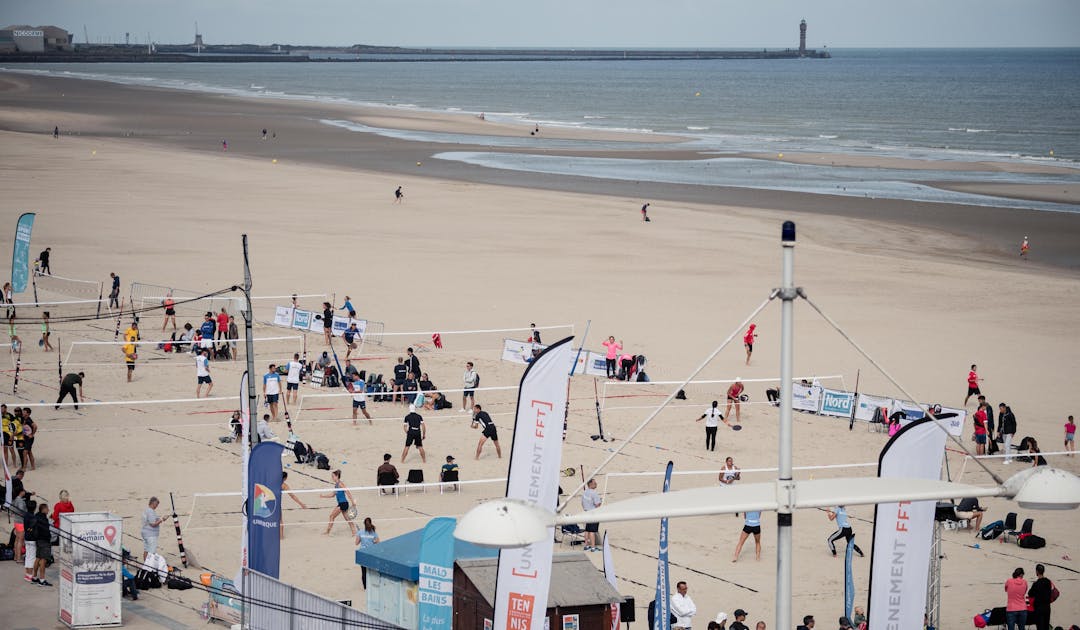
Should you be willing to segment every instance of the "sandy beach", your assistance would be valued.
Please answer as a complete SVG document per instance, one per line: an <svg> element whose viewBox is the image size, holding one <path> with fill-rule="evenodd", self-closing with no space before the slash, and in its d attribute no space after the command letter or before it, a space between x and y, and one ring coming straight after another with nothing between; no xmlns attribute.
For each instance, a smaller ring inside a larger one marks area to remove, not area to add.
<svg viewBox="0 0 1080 630"><path fill-rule="evenodd" d="M37 211L31 252L50 246L55 275L100 280L119 274L125 295L132 281L209 292L242 282L240 233L250 236L254 295L325 294L338 302L348 293L362 317L385 323L386 331L431 332L571 324L579 339L591 320L587 348L612 334L631 352L646 354L653 380L682 379L779 285L780 222L791 219L799 226L795 281L921 401L960 405L969 364L978 363L989 400L1009 403L1019 420L1018 436L1035 435L1045 453L1060 450L1065 416L1078 412L1074 393L1080 358L1075 316L1080 306L1080 215L720 188L634 183L497 171L429 158L447 146L348 132L318 122L333 117L378 125L478 133L489 124L447 115L401 116L338 105L237 98L0 73L0 139L6 239L20 211ZM27 342L17 394L3 398L9 405L36 404L38 470L27 473L26 486L54 500L66 488L78 510L109 510L124 517L124 546L140 552L139 515L149 496L174 494L188 545L206 568L231 576L238 566L239 518L235 497L194 499L197 493L232 492L240 486L239 449L219 442L235 403L243 362L213 362L214 398L194 403L117 405L55 411L57 357ZM350 486L371 485L384 451L401 471L420 466L431 481L448 453L457 457L464 479L500 479L506 473L515 393L497 390L478 397L500 428L504 458L471 458L479 436L457 409L428 413L427 462L400 462L402 406L369 402L374 424L352 425L347 397L307 398L293 413L298 434L326 453ZM1049 543L1041 550L976 540L966 531L944 533L942 627L963 627L977 611L1004 604L1003 583L1013 568L1043 562L1064 596L1055 606L1055 624L1080 617L1075 543L1077 512L1019 512ZM773 626L776 516L765 514L762 560L748 548L734 565L730 557L743 520L733 517L679 519L671 524L672 581L687 580L699 611L694 628L738 607ZM721 431L717 452L705 452L699 415L725 388L716 384L663 411L604 472L660 472L670 458L679 472L716 470L730 454L742 469L776 466L776 409L764 404L764 385L752 385L741 432ZM339 519L329 537L322 535L333 500L301 494L306 510L287 500L281 578L317 593L365 606L352 539ZM359 367L386 375L407 346L416 346L424 369L439 387L459 387L464 361L475 361L485 387L516 385L522 366L499 360L502 334L444 335L446 348L434 350L429 334L387 336L382 346L365 345ZM72 353L70 370L85 362L87 396L104 402L191 398L196 380L191 358L145 348L133 383L126 383L119 349L80 345ZM841 613L843 562L828 555L824 540L834 529L822 512L795 515L794 615L814 614L825 628ZM830 385L895 396L898 392L804 304L796 304L796 374L844 376ZM457 516L505 489L495 480L446 494L431 490L394 497L356 491L361 516L372 516L383 539L419 528L433 515ZM795 465L875 463L886 436L838 420L795 414ZM635 596L642 628L656 569L657 523L609 525L621 593ZM760 335L750 366L737 339L702 372L701 379L775 379L779 369L779 304L771 303L755 321ZM574 377L563 466L591 469L617 444L592 441L596 420L593 378ZM125 612L126 627L198 626L202 592L153 591ZM618 440L634 428L669 389L605 386L604 430ZM14 564L0 573L0 604L26 597L38 603L20 625L55 628L55 590L24 587ZM55 343L65 355L73 341L113 340L114 320L54 324ZM659 477L600 477L608 502L660 488ZM303 345L296 339L256 345L256 369L287 359ZM288 483L295 489L327 489L327 472L293 465ZM974 464L949 451L952 479L990 484ZM859 544L869 555L873 509L851 509ZM258 303L256 336L291 334L269 325L275 300ZM856 561L857 604L865 605L869 558ZM715 484L715 474L677 476L676 489ZM143 315L144 339L160 339L161 313ZM170 523L160 535L168 561L179 561ZM1018 509L1007 501L988 500L990 521ZM1049 464L1080 473L1080 459L1050 455ZM1019 238L1032 237L1032 260L1018 259ZM326 349L320 336L305 340L309 358ZM38 326L27 320L18 330L32 342ZM1019 468L994 461L987 466L1005 476ZM14 373L5 367L0 388L10 393ZM641 222L638 209L650 200L651 223ZM838 471L807 471L799 476L840 476ZM760 471L743 478L763 482L774 473ZM873 476L873 465L846 474ZM304 385L304 396L328 393ZM545 342L571 331L552 329ZM301 300L314 309L323 298Z"/></svg>

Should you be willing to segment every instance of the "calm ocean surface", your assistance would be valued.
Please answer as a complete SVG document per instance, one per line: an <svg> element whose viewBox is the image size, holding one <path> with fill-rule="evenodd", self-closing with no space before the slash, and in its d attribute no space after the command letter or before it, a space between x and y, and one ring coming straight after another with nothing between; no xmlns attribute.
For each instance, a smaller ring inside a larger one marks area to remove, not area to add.
<svg viewBox="0 0 1080 630"><path fill-rule="evenodd" d="M995 181L1080 183L1080 49L839 50L828 60L744 60L343 63L311 64L43 64L8 68L140 84L267 97L341 101L440 111L484 112L489 120L518 120L553 125L674 132L695 138L695 148L722 153L745 151L819 151L954 160L982 159L1047 163L1076 168L1077 176L1048 177L998 176ZM893 179L822 167L809 167L798 173L798 182L785 182L786 172L777 168L778 185L759 182L750 186L830 192L842 191L848 183ZM610 177L619 164L586 161L561 165L545 162L540 170ZM462 159L494 167L533 168L540 162L508 164L499 153L461 155L448 147L447 159ZM854 186L860 194L922 199L915 184L902 193L889 186ZM397 135L452 144L476 140L465 135L404 133ZM1023 207L1078 211L1077 205L1024 203ZM656 181L697 181L685 173L677 176L657 174ZM954 175L930 172L918 180L959 179ZM537 145L536 139L508 140L503 146ZM345 126L361 133L382 132L359 126ZM962 201L953 195L925 200ZM831 176L818 182L815 168ZM630 160L627 165L638 171L642 161Z"/></svg>

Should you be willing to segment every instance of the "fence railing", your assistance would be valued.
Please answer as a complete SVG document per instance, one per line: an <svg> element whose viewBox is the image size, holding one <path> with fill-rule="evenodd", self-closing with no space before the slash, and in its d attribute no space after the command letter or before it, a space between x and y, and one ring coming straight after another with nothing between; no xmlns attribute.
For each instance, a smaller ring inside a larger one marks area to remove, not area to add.
<svg viewBox="0 0 1080 630"><path fill-rule="evenodd" d="M303 590L256 571L244 568L246 612L246 626L251 630L338 630L357 628L377 628L389 630L399 630L398 626L383 621L346 605Z"/></svg>

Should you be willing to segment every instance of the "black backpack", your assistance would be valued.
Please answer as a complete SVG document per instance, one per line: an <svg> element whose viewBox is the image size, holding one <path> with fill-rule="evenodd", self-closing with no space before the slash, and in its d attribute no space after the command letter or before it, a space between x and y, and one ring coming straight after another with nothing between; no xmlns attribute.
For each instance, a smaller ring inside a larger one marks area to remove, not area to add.
<svg viewBox="0 0 1080 630"><path fill-rule="evenodd" d="M322 453L318 453L315 458L317 469L324 470L330 470L329 460L327 456Z"/></svg>
<svg viewBox="0 0 1080 630"><path fill-rule="evenodd" d="M1019 547L1031 549L1038 549L1046 546L1046 541L1043 537L1030 533L1025 534L1020 534L1017 541Z"/></svg>
<svg viewBox="0 0 1080 630"><path fill-rule="evenodd" d="M1003 520L997 520L982 527L978 535L984 540L992 540L997 538L1003 534L1006 528Z"/></svg>

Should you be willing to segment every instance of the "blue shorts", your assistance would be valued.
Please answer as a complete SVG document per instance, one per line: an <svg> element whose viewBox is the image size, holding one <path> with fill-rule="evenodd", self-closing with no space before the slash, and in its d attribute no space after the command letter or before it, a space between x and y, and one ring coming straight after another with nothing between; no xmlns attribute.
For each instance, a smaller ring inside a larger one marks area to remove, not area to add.
<svg viewBox="0 0 1080 630"><path fill-rule="evenodd" d="M212 380L210 376L198 376L198 384L211 384Z"/></svg>
<svg viewBox="0 0 1080 630"><path fill-rule="evenodd" d="M359 408L361 409L365 409L366 407L366 401L360 401L354 400L353 399L352 404L353 409Z"/></svg>
<svg viewBox="0 0 1080 630"><path fill-rule="evenodd" d="M266 397L266 402L273 404L273 403L277 403L279 399L279 394L267 394Z"/></svg>
<svg viewBox="0 0 1080 630"><path fill-rule="evenodd" d="M293 391L298 390L299 383L296 383L288 382L286 386L288 392L289 391Z"/></svg>
<svg viewBox="0 0 1080 630"><path fill-rule="evenodd" d="M975 434L975 440L976 444L982 445L987 443L987 438L986 434Z"/></svg>

